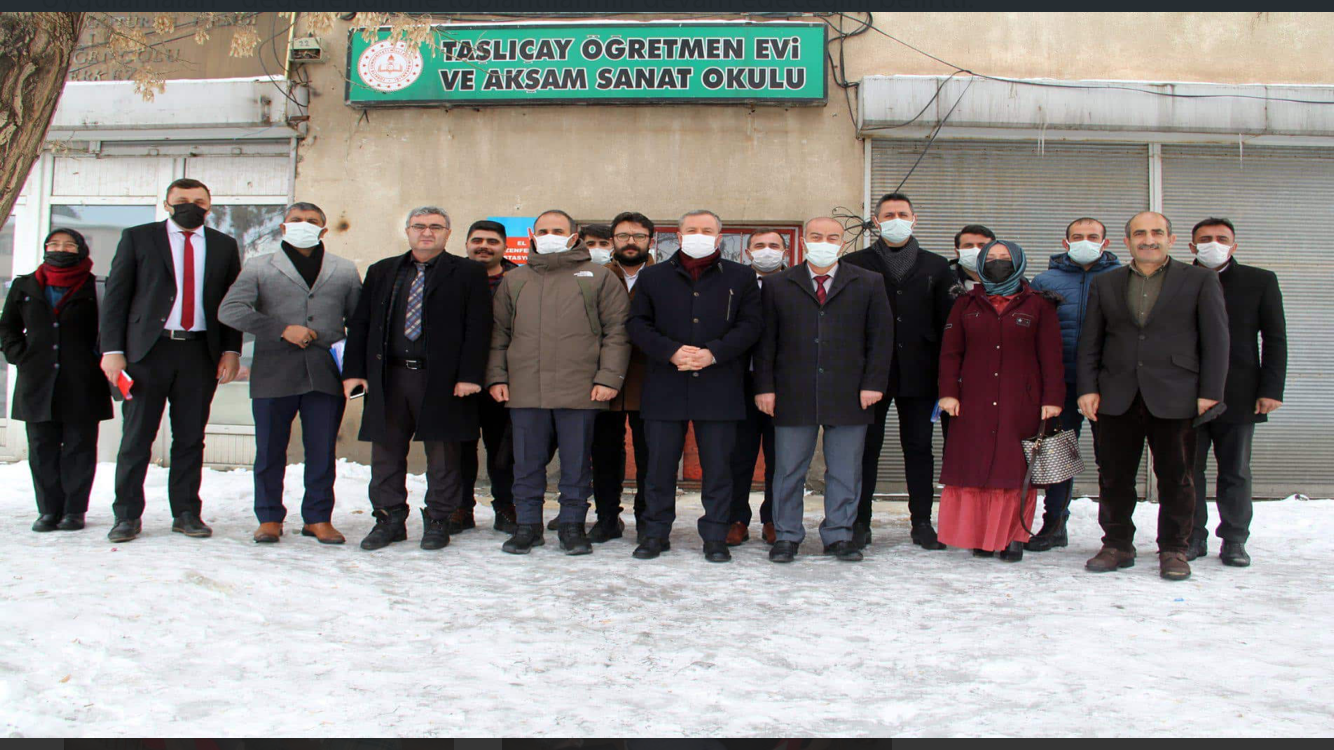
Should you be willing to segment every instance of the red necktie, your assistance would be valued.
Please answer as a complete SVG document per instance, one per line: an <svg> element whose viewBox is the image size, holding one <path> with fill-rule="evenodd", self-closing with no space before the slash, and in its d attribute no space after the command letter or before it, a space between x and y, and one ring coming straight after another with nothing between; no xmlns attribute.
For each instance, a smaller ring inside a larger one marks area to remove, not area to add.
<svg viewBox="0 0 1334 750"><path fill-rule="evenodd" d="M191 232L183 232L184 259L183 264L181 299L181 308L180 325L182 330L189 331L193 328L195 312L195 280L194 255L191 242Z"/></svg>
<svg viewBox="0 0 1334 750"><path fill-rule="evenodd" d="M829 275L820 275L813 277L817 283L817 298L818 302L822 307L825 302L826 298L826 292L825 285L829 278Z"/></svg>

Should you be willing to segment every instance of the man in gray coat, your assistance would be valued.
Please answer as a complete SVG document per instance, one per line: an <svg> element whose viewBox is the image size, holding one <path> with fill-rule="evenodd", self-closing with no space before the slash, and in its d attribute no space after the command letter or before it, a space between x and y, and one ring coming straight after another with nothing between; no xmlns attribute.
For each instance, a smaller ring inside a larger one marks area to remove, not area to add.
<svg viewBox="0 0 1334 750"><path fill-rule="evenodd" d="M315 204L296 202L286 209L281 250L247 262L220 305L219 321L255 336L250 388L256 432L255 511L260 524L253 537L256 543L278 542L286 512L282 499L288 445L294 416L301 414L305 460L305 493L302 504L303 536L314 536L322 544L342 544L346 539L330 523L334 503L335 445L346 402L341 375L341 350L347 321L354 311L362 285L353 262L326 252L321 240L327 232L325 213Z"/></svg>
<svg viewBox="0 0 1334 750"><path fill-rule="evenodd" d="M826 553L845 561L859 561L864 557L853 540L862 480L861 468L866 431L877 415L872 407L883 398L888 388L894 349L894 321L880 273L839 262L844 229L836 219L824 217L809 220L804 227L805 263L768 279L761 293L766 326L754 359L756 407L774 420L776 466L774 472L773 515L777 539L768 556L776 563L792 562L805 535L803 520L803 488L821 426L824 430L825 482L825 518L819 529Z"/></svg>

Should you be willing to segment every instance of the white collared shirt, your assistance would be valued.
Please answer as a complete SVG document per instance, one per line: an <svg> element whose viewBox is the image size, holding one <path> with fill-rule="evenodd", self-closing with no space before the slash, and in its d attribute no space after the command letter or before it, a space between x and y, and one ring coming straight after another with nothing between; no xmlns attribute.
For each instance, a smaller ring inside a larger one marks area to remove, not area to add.
<svg viewBox="0 0 1334 750"><path fill-rule="evenodd" d="M825 283L825 290L826 294L830 291L836 273L838 269L838 261L821 275L829 276ZM818 294L819 284L815 279L817 275L807 262L808 271L811 275L812 287Z"/></svg>
<svg viewBox="0 0 1334 750"><path fill-rule="evenodd" d="M642 262L638 267L638 270L632 276L623 265L620 267L624 275L627 291L632 291L639 275L647 264Z"/></svg>
<svg viewBox="0 0 1334 750"><path fill-rule="evenodd" d="M174 275L177 292L174 298L173 305L164 327L167 330L184 330L181 326L183 292L184 254L184 235L189 233L194 259L194 321L190 331L206 331L206 323L203 302L206 251L203 225L194 230L185 230L169 218L166 223L174 270Z"/></svg>

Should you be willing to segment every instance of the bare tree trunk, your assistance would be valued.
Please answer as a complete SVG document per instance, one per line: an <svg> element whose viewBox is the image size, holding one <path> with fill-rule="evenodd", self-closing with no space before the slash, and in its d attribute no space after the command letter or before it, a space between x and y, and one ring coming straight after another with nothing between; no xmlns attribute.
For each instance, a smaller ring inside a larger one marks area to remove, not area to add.
<svg viewBox="0 0 1334 750"><path fill-rule="evenodd" d="M7 218L34 162L41 153L44 137L55 112L84 22L85 13L23 12L0 13L0 225Z"/></svg>

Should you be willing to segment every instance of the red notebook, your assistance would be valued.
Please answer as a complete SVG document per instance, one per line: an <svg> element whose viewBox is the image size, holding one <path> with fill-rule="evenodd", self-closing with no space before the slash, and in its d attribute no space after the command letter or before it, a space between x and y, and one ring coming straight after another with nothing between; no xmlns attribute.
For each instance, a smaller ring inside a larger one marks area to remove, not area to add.
<svg viewBox="0 0 1334 750"><path fill-rule="evenodd" d="M112 395L115 400L132 400L131 390L134 381L126 372L122 370L117 380L116 388L113 390Z"/></svg>

